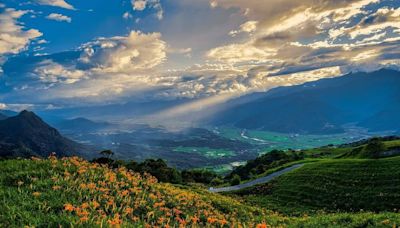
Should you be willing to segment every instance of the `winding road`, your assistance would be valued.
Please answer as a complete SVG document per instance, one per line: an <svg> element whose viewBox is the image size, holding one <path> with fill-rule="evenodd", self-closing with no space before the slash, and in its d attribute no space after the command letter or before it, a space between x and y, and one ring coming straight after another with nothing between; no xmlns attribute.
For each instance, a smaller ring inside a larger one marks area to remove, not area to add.
<svg viewBox="0 0 400 228"><path fill-rule="evenodd" d="M209 188L209 191L214 193L223 192L235 191L239 190L256 185L261 184L267 183L273 179L293 170L301 167L305 164L297 164L295 165L294 165L271 174L242 184L231 186L219 188L212 188L214 187Z"/></svg>

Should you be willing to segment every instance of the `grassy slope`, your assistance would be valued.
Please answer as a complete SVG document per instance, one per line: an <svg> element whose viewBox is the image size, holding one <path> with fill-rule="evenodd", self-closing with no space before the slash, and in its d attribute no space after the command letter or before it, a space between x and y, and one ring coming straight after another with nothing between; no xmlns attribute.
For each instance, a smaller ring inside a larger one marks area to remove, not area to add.
<svg viewBox="0 0 400 228"><path fill-rule="evenodd" d="M135 174L127 174L125 170L112 170L94 165L81 160L43 160L39 161L23 160L9 160L0 162L0 227L23 227L24 225L46 227L55 227L59 224L69 228L71 223L76 227L95 227L101 224L105 226L121 223L123 227L145 227L147 223L152 226L159 225L164 226L168 221L171 226L177 225L181 222L191 226L194 217L199 218L200 226L219 227L226 221L229 225L241 223L251 227L264 221L272 226L303 227L364 227L368 226L379 227L391 227L395 224L400 224L400 216L395 213L350 213L322 214L310 216L294 217L288 217L246 204L236 197L223 196L209 193L204 189L194 186L173 186L169 184L154 183L154 179L148 177L143 178ZM124 197L124 189L129 191ZM69 204L71 211L65 207Z"/></svg>
<svg viewBox="0 0 400 228"><path fill-rule="evenodd" d="M259 206L265 207L287 213L308 213L319 210L330 211L360 211L361 209L367 211L394 211L399 208L400 202L400 157L389 158L376 160L360 159L328 159L306 164L301 168L293 171L279 178L275 181L269 184L258 186L239 192L240 195L244 195L247 201Z"/></svg>
<svg viewBox="0 0 400 228"><path fill-rule="evenodd" d="M138 174L130 173L123 169L113 170L76 159L62 160L43 160L39 161L23 160L9 160L0 162L0 227L23 227L24 225L54 227L58 224L66 225L71 224L86 226L108 225L121 223L129 226L162 225L168 224L172 226L182 223L191 224L194 218L198 218L197 224L205 224L240 223L244 221L251 223L262 222L264 217L270 217L272 221L278 222L281 218L258 208L245 205L229 197L223 197L198 189L196 191L166 184L156 183L154 178L148 177L142 177Z"/></svg>

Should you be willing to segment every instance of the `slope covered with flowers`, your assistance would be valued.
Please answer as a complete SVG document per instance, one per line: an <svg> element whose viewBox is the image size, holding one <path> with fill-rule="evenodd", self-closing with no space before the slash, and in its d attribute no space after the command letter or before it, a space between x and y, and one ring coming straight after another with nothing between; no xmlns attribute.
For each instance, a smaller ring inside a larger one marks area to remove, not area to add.
<svg viewBox="0 0 400 228"><path fill-rule="evenodd" d="M77 157L58 159L54 157L45 160L36 159L6 160L0 161L0 227L369 227L392 227L400 224L400 213L381 213L377 214L369 212L353 213L340 213L309 215L290 217L281 215L256 206L250 206L237 196L227 196L210 193L202 187L190 186L183 186L159 183L154 177L131 172L124 168L112 169L106 166L88 162Z"/></svg>
<svg viewBox="0 0 400 228"><path fill-rule="evenodd" d="M92 163L76 157L59 159L51 157L47 160L35 160L37 164L47 167L46 172L39 175L21 176L13 180L20 190L31 195L40 206L47 207L49 198L56 200L59 203L47 209L66 220L58 222L84 225L89 224L101 226L110 225L108 226L132 225L148 227L204 226L208 225L220 227L244 224L255 226L262 226L266 224L261 219L267 217L266 212L259 209L243 205L237 201L229 198L209 194L204 195L167 184L158 183L154 177L131 172L125 168L111 169L106 166Z"/></svg>

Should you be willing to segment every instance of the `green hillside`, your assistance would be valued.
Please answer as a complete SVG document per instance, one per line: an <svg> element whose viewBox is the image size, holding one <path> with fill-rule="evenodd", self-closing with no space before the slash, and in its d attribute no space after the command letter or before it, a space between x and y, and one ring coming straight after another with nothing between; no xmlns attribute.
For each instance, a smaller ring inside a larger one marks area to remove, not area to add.
<svg viewBox="0 0 400 228"><path fill-rule="evenodd" d="M400 214L394 212L374 213L369 212L316 214L312 215L289 216L274 212L267 207L249 204L239 197L226 196L210 193L201 186L186 186L158 183L156 179L147 175L143 176L123 168L112 169L77 158L59 159L52 158L43 160L8 160L0 161L0 227L131 227L304 227L393 227L400 223Z"/></svg>
<svg viewBox="0 0 400 228"><path fill-rule="evenodd" d="M372 159L324 159L316 162L306 163L303 167L286 174L267 184L244 190L238 193L243 196L249 202L255 205L291 214L295 214L310 213L320 211L330 212L343 211L349 212L366 211L382 212L380 211L395 212L398 210L400 203L400 157L392 157L394 158Z"/></svg>

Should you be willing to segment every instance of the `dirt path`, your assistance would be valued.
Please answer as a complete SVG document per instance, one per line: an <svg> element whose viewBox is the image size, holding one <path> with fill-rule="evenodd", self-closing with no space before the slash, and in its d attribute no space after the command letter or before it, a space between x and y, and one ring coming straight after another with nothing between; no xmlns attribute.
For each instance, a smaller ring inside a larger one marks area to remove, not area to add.
<svg viewBox="0 0 400 228"><path fill-rule="evenodd" d="M235 191L243 189L249 187L260 184L267 183L273 179L286 173L298 168L302 167L305 164L297 164L292 166L263 177L247 182L246 183L233 186L224 187L220 188L212 188L212 187L208 190L211 192L217 193L218 192L224 192Z"/></svg>

